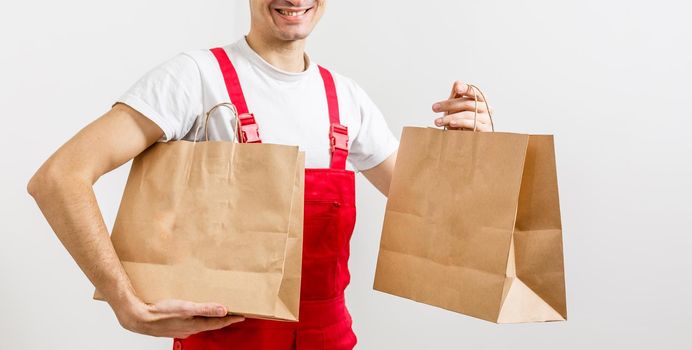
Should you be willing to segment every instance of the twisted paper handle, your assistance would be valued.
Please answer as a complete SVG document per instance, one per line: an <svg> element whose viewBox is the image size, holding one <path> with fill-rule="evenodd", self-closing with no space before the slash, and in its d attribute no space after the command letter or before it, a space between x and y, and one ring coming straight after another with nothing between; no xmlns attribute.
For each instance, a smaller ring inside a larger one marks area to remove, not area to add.
<svg viewBox="0 0 692 350"><path fill-rule="evenodd" d="M473 92L474 102L474 115L473 132L477 131L477 127L478 105L478 94L480 94L488 107L488 102L483 92L476 86L472 84L467 84L468 88ZM488 113L490 120L491 125L491 129L493 132L495 131L493 118L489 106L488 109ZM444 129L448 131L448 128L445 124Z"/></svg>
<svg viewBox="0 0 692 350"><path fill-rule="evenodd" d="M216 105L211 108L206 114L204 121L204 125L205 141L208 141L208 123L211 115L213 111L220 107L226 107L230 109L233 114L235 121L235 128L233 133L235 141L238 141L237 132L239 128L239 120L238 113L236 107L232 103L228 102L224 102ZM202 124L201 122L197 127L195 132L195 136L193 141L196 142L199 130Z"/></svg>

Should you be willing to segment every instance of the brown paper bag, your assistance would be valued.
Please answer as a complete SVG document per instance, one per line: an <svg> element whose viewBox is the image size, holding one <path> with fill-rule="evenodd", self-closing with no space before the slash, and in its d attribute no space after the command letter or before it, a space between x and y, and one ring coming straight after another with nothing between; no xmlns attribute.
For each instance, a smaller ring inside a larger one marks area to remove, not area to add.
<svg viewBox="0 0 692 350"><path fill-rule="evenodd" d="M187 140L153 144L134 159L112 233L111 240L137 294L143 301L151 303L170 298L201 302L217 302L225 305L231 313L250 317L298 321L302 252L304 173L304 154L295 146L268 144L243 144L225 141L191 142ZM97 290L95 298L101 298Z"/></svg>
<svg viewBox="0 0 692 350"><path fill-rule="evenodd" d="M553 137L503 133L487 133L429 128L406 127L403 131L394 174L389 192L374 285L374 289L497 323L531 322L565 320L566 314L561 224L553 143Z"/></svg>

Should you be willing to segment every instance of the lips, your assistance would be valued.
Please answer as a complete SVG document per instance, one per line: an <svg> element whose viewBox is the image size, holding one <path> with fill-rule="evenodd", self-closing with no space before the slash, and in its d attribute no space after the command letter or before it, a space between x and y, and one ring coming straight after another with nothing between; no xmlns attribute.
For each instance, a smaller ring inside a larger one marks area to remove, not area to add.
<svg viewBox="0 0 692 350"><path fill-rule="evenodd" d="M297 10L277 9L275 10L282 15L290 17L295 17L303 15L307 13L312 8L307 8L309 9Z"/></svg>
<svg viewBox="0 0 692 350"><path fill-rule="evenodd" d="M314 6L306 8L305 7L301 8L274 8L274 11L282 18L290 23L293 22L293 23L302 22L306 15L310 13L311 10L313 10Z"/></svg>

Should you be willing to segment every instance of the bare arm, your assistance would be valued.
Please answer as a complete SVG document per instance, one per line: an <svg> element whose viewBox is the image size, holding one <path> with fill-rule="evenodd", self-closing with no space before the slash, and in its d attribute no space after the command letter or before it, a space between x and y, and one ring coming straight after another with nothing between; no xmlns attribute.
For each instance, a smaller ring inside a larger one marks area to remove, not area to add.
<svg viewBox="0 0 692 350"><path fill-rule="evenodd" d="M159 336L182 337L204 330L219 328L242 319L237 317L225 317L228 311L220 304L202 304L171 300L151 305L141 302L137 297L111 243L108 231L100 211L92 186L103 175L130 160L161 137L164 133L156 124L135 110L124 104L117 104L108 112L87 126L61 147L43 164L29 181L28 191L34 198L56 235L85 274L112 307L122 326L135 332Z"/></svg>
<svg viewBox="0 0 692 350"><path fill-rule="evenodd" d="M378 165L370 169L366 170L362 172L365 177L382 193L387 197L395 164L397 156L397 152L395 152L385 160Z"/></svg>

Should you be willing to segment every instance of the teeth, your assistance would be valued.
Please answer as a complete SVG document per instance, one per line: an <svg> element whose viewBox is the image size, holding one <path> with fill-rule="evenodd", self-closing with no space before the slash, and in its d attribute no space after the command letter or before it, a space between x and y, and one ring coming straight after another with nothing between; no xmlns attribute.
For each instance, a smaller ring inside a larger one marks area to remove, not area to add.
<svg viewBox="0 0 692 350"><path fill-rule="evenodd" d="M285 16L289 16L293 17L302 15L306 13L307 11L308 10L296 11L289 11L278 9L278 12Z"/></svg>

